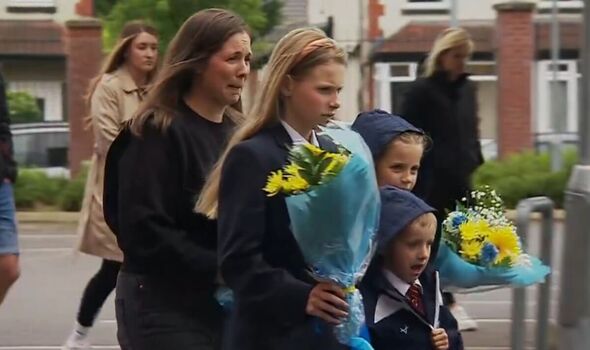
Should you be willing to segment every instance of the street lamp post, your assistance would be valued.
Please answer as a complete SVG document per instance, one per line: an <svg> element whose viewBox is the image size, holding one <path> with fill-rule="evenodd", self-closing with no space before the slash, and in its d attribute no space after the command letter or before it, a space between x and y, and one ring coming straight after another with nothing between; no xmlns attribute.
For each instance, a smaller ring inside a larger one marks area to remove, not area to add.
<svg viewBox="0 0 590 350"><path fill-rule="evenodd" d="M585 350L590 349L590 5L586 3L583 10L583 20L582 24L584 28L581 60L582 74L582 94L580 99L579 128L579 164L574 167L565 193L566 227L564 237L565 241L561 277L559 315L559 349L564 350Z"/></svg>
<svg viewBox="0 0 590 350"><path fill-rule="evenodd" d="M560 41L559 32L558 9L558 0L553 0L551 24L551 56L552 76L550 85L550 89L552 97L549 100L552 125L551 146L551 165L552 171L556 172L561 170L563 165L561 150L561 134L563 131L560 126L560 119L566 117L559 115L558 102L554 99L558 96L558 90L560 85L558 80L559 64L559 55Z"/></svg>

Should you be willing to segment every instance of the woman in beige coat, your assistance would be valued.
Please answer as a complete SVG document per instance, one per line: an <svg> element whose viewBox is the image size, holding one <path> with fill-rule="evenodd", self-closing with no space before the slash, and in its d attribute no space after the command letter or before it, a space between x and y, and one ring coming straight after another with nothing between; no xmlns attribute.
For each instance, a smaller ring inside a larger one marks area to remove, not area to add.
<svg viewBox="0 0 590 350"><path fill-rule="evenodd" d="M87 334L105 300L115 287L117 275L123 259L123 255L117 244L116 238L106 224L103 215L103 183L105 159L109 146L118 134L120 124L133 116L145 93L146 88L156 73L158 41L155 29L139 21L126 23L121 33L119 42L108 57L104 66L99 75L91 82L88 97L88 107L89 111L88 124L93 128L95 144L87 181L78 229L80 251L103 259L100 269L88 283L83 294L75 326L63 347L64 350L89 349Z"/></svg>

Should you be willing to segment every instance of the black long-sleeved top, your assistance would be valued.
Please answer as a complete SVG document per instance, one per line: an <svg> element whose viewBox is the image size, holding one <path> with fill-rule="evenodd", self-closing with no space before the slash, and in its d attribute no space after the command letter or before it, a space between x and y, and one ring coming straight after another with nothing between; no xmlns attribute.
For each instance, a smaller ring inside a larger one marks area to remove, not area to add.
<svg viewBox="0 0 590 350"><path fill-rule="evenodd" d="M0 179L7 178L14 182L17 175L17 166L13 156L13 146L8 107L4 81L2 76L0 73Z"/></svg>
<svg viewBox="0 0 590 350"><path fill-rule="evenodd" d="M147 123L141 138L134 135L125 127L112 145L107 156L105 175L104 208L106 221L117 236L119 245L124 253L123 271L170 278L192 276L199 280L197 284L205 288L212 288L217 268L216 241L216 224L202 215L194 213L193 208L207 176L223 150L235 124L226 117L222 123L215 123L201 117L183 103L178 114L169 127L162 131Z"/></svg>

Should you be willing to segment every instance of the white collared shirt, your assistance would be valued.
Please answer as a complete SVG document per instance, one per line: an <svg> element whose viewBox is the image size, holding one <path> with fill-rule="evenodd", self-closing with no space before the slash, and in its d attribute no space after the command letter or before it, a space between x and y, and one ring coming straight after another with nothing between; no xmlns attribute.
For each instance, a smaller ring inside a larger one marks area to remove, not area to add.
<svg viewBox="0 0 590 350"><path fill-rule="evenodd" d="M310 142L301 135L292 127L287 123L281 119L281 123L286 130L290 137L294 145L304 144L306 143L310 143ZM316 134L314 130L312 130L311 136L311 144L319 147L319 143Z"/></svg>
<svg viewBox="0 0 590 350"><path fill-rule="evenodd" d="M378 297L378 299L375 310L374 317L374 322L377 323L382 320L402 309L403 305L386 295L383 294ZM401 279L393 273L387 269L383 269L382 272L385 277L390 284L400 293L405 296L411 285ZM414 282L416 285L417 283L422 291L422 286L419 280L417 278Z"/></svg>
<svg viewBox="0 0 590 350"><path fill-rule="evenodd" d="M386 278L393 287L404 296L406 295L408 290L410 289L411 285L401 279L392 272L390 271L391 270L383 269L383 273ZM421 293L422 291L422 286L418 278L414 282L414 284L416 284L420 287Z"/></svg>

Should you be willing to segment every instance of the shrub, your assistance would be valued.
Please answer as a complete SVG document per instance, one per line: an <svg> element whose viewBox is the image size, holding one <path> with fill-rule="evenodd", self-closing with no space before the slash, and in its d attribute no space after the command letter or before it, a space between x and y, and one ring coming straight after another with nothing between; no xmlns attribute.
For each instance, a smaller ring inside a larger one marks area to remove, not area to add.
<svg viewBox="0 0 590 350"><path fill-rule="evenodd" d="M88 172L88 166L86 163L82 168L79 174L75 178L70 181L64 189L59 199L59 206L61 210L66 211L78 211L81 209Z"/></svg>
<svg viewBox="0 0 590 350"><path fill-rule="evenodd" d="M480 167L474 176L474 184L479 185L489 185L496 189L503 199L508 208L514 208L520 200L535 196L546 196L552 199L558 208L563 206L564 192L571 173L571 170L577 159L575 151L564 151L564 164L563 169L557 172L551 172L550 158L547 153L537 154L529 152L513 155L506 159L490 161Z"/></svg>
<svg viewBox="0 0 590 350"><path fill-rule="evenodd" d="M39 205L43 205L52 206L57 204L57 198L69 180L62 177L49 177L46 173L41 170L23 168L19 170L18 179L14 186L15 196L15 204L18 209L33 209Z"/></svg>
<svg viewBox="0 0 590 350"><path fill-rule="evenodd" d="M7 100L10 118L12 123L25 123L38 122L42 121L42 113L35 98L27 92L21 91L12 92L10 90L7 94Z"/></svg>

